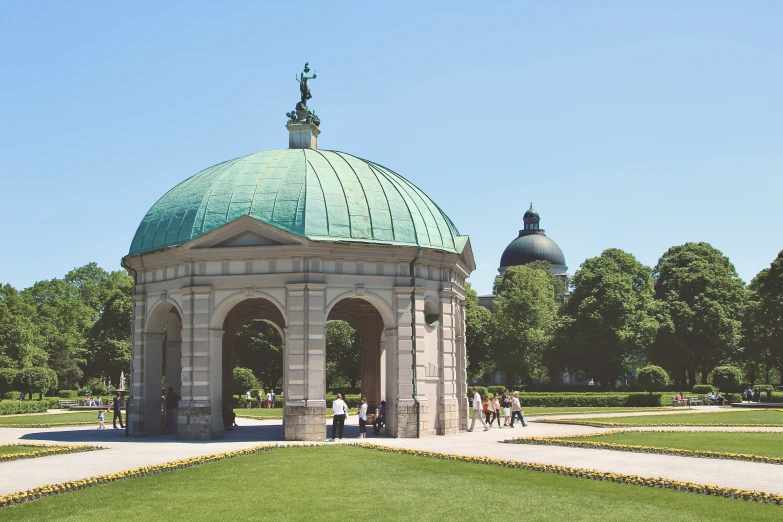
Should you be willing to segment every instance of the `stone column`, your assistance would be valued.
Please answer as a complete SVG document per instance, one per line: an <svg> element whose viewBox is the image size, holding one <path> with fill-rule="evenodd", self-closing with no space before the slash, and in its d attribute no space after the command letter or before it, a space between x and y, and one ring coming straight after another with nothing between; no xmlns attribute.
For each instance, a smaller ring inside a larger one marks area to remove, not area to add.
<svg viewBox="0 0 783 522"><path fill-rule="evenodd" d="M466 349L465 326L465 307L466 301L462 299L457 299L456 334L455 342L456 348L456 395L458 400L459 416L459 430L466 430L468 427L469 413L469 400L467 396L467 368Z"/></svg>
<svg viewBox="0 0 783 522"><path fill-rule="evenodd" d="M362 313L359 335L362 343L361 348L361 376L362 392L367 396L369 409L379 408L381 398L380 375L381 366L380 359L380 352L381 338L384 326L381 317L373 305L361 305Z"/></svg>
<svg viewBox="0 0 783 522"><path fill-rule="evenodd" d="M126 421L129 426L129 435L133 437L140 437L144 435L143 405L144 397L144 339L143 335L145 311L145 294L135 294L133 298L133 336L130 383L129 388L130 392L126 406Z"/></svg>
<svg viewBox="0 0 783 522"><path fill-rule="evenodd" d="M457 350L455 337L456 301L453 291L449 290L439 292L440 321L439 323L440 333L439 364L440 385L437 435L454 434L458 432L459 417L458 412L459 407L457 395L458 390L457 381Z"/></svg>
<svg viewBox="0 0 783 522"><path fill-rule="evenodd" d="M181 354L181 383L182 389L178 415L179 438L186 440L206 440L223 437L222 408L213 402L210 386L212 358L211 359L212 341L209 328L210 318L211 286L198 286L183 290L183 320ZM222 360L218 371L222 370Z"/></svg>
<svg viewBox="0 0 783 522"><path fill-rule="evenodd" d="M288 337L286 341L285 371L284 414L285 440L296 440L303 441L322 440L326 438L325 416L326 412L325 329L326 324L324 284L306 283L287 284L287 299Z"/></svg>
<svg viewBox="0 0 783 522"><path fill-rule="evenodd" d="M144 391L143 396L143 424L142 433L146 436L160 435L162 431L162 397L161 393L162 373L163 333L143 333L144 345L143 372Z"/></svg>
<svg viewBox="0 0 783 522"><path fill-rule="evenodd" d="M414 388L413 384L414 374L413 370L411 312L411 287L395 287L397 330L396 346L391 348L392 365L394 389L394 403L391 415L387 413L387 417L393 417L394 426L389 426L389 433L393 433L395 437L405 437L409 438L417 436L417 417L416 406L413 396ZM424 311L423 292L422 288L417 288L415 297L417 332L417 359L423 354L424 350ZM428 433L427 411L428 405L425 397L419 395L419 421L418 432L422 437ZM424 367L417 361L417 372L424 373Z"/></svg>

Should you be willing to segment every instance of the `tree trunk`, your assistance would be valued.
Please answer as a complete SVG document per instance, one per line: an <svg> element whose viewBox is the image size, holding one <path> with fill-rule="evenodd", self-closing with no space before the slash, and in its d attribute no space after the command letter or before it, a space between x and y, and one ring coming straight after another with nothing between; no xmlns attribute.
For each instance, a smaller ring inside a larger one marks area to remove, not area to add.
<svg viewBox="0 0 783 522"><path fill-rule="evenodd" d="M688 379L688 383L687 383L691 388L696 384L695 381L695 369L688 369L687 372Z"/></svg>
<svg viewBox="0 0 783 522"><path fill-rule="evenodd" d="M703 384L707 384L708 376L709 371L702 369L701 372L701 383Z"/></svg>

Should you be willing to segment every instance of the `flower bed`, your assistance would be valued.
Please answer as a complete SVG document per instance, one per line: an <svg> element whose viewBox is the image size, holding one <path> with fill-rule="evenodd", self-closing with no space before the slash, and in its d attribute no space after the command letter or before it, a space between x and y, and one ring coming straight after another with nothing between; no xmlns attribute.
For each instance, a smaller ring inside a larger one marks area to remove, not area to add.
<svg viewBox="0 0 783 522"><path fill-rule="evenodd" d="M783 457L771 457L749 454L740 454L725 452L718 452L706 450L693 450L650 446L646 446L578 440L588 438L629 433L637 433L629 430L614 430L610 431L564 437L520 437L504 441L504 443L558 446L597 449L604 449L631 452L659 454L707 458L737 460L776 464L783 464ZM777 433L779 432L743 430L728 432L709 432L712 433ZM673 433L665 430L646 430L642 433L656 432L661 433Z"/></svg>
<svg viewBox="0 0 783 522"><path fill-rule="evenodd" d="M744 490L687 482L678 481L661 477L653 478L618 473L604 472L590 469L506 460L487 457L467 456L377 445L369 443L358 443L357 447L400 454L489 465L551 473L580 478L687 492L770 504L783 505L783 495L748 490Z"/></svg>
<svg viewBox="0 0 783 522"><path fill-rule="evenodd" d="M6 447L13 447L17 446L41 448L40 449L27 452L4 454L0 454L0 462L4 462L21 459L32 458L62 454L83 452L106 449L100 446L78 445L51 445L32 443L15 443L4 445Z"/></svg>
<svg viewBox="0 0 783 522"><path fill-rule="evenodd" d="M0 425L0 428L46 428L66 426L91 425L96 425L97 421L84 422L83 420L78 422L54 423L40 423L18 424L4 424Z"/></svg>

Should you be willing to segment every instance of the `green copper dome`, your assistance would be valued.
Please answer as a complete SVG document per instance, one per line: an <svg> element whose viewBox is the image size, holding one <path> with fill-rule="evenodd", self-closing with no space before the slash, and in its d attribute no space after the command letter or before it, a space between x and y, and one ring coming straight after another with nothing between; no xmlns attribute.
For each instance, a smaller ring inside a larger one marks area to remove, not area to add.
<svg viewBox="0 0 783 522"><path fill-rule="evenodd" d="M379 165L342 152L310 149L284 149L259 152L213 166L184 181L165 194L147 213L138 228L129 251L132 256L183 244L241 217L246 216L314 241L345 241L389 245L416 246L449 252L460 252L465 243L453 223L427 195L401 176Z"/></svg>

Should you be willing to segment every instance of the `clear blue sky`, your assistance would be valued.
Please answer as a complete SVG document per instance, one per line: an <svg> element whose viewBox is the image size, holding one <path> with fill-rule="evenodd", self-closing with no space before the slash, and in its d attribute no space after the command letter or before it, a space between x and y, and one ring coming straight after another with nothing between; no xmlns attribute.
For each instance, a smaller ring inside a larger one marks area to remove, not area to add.
<svg viewBox="0 0 783 522"><path fill-rule="evenodd" d="M117 269L145 212L167 190L198 171L222 161L261 150L287 147L285 115L298 99L294 76L307 60L318 74L310 104L323 120L320 147L350 152L394 169L426 191L471 239L478 267L471 280L480 293L489 293L501 253L522 226L522 214L531 201L542 216L542 226L564 251L571 274L585 260L610 247L623 248L651 267L668 247L690 241L708 241L728 255L747 282L783 249L780 199L783 192L783 2L709 1L679 2L448 2L436 7L428 2L347 3L269 2L94 2L6 2L0 11L0 280L21 288L94 260L107 269Z"/></svg>

